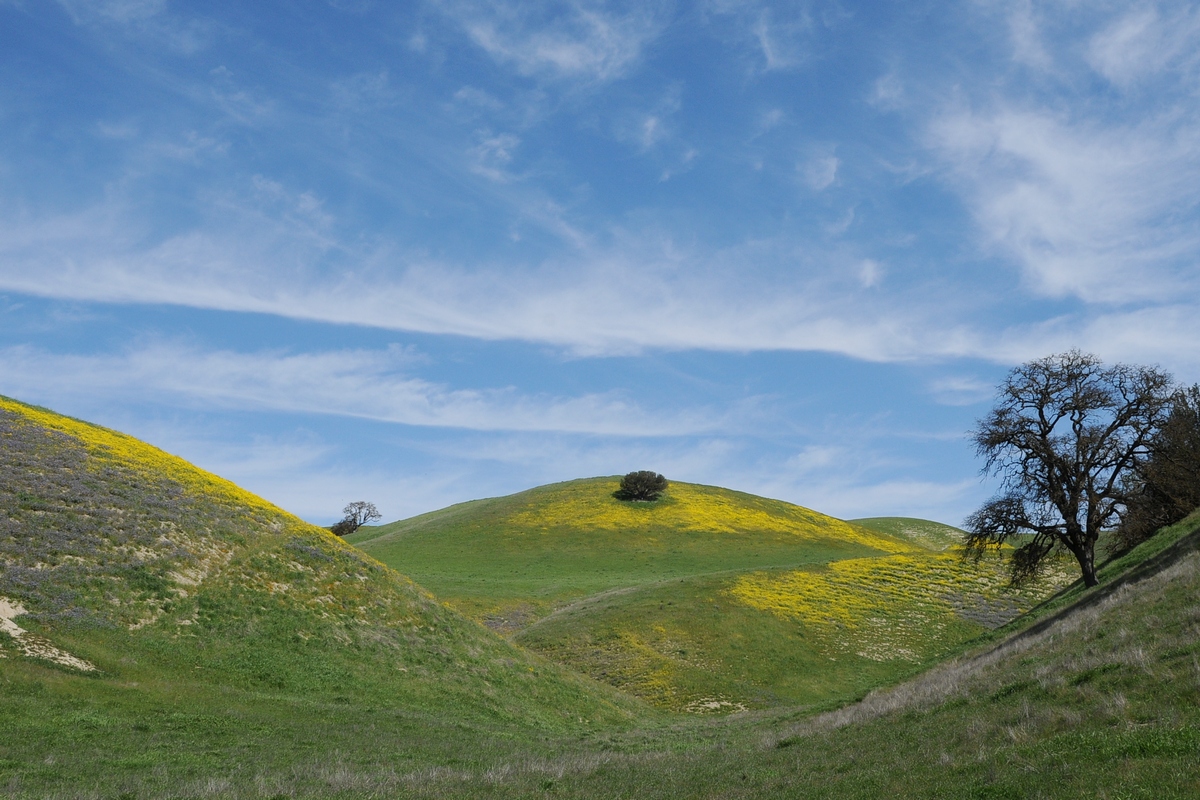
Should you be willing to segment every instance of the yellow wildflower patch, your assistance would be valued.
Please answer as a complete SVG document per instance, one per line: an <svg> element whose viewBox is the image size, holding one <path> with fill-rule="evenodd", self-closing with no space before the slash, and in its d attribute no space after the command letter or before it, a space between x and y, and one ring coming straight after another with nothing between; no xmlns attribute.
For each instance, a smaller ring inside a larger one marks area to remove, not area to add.
<svg viewBox="0 0 1200 800"><path fill-rule="evenodd" d="M776 502L765 504L758 498L718 488L673 482L660 500L650 503L619 501L611 495L619 488L619 480L613 479L610 485L582 484L587 490L563 491L549 498L539 495L532 498L526 508L510 516L507 521L510 525L545 530L568 528L579 530L632 530L656 527L724 534L781 533L813 539L835 539L860 544L893 553L914 551L914 546L802 507Z"/></svg>
<svg viewBox="0 0 1200 800"><path fill-rule="evenodd" d="M82 443L96 458L118 463L123 467L152 478L167 477L195 494L215 495L247 508L287 517L291 515L232 483L202 470L184 460L127 435L96 425L80 421L0 396L0 409L17 414L31 424L68 435Z"/></svg>
<svg viewBox="0 0 1200 800"><path fill-rule="evenodd" d="M919 661L917 642L931 642L930 628L941 628L955 618L993 628L1029 609L1072 580L1068 565L1056 563L1039 581L1015 590L1008 586L1008 574L999 559L976 563L962 558L960 549L934 554L900 554L883 557L845 559L818 568L783 572L758 572L739 577L725 593L740 603L799 623L840 650L855 650L861 656L875 660L894 658Z"/></svg>

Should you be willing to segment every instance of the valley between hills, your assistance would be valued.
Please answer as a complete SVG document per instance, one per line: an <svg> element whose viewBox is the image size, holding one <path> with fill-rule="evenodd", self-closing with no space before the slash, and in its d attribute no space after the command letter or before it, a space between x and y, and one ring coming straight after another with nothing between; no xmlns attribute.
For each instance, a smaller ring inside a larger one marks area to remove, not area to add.
<svg viewBox="0 0 1200 800"><path fill-rule="evenodd" d="M1010 589L1001 559L963 560L951 526L896 517L841 521L802 507L713 487L674 482L655 503L624 503L613 497L616 477L570 481L464 504L338 538L219 478L129 436L0 397L0 792L9 797L862 797L1188 797L1200 794L1200 520L1195 514L1100 568L1101 585L1084 591L1067 563L1020 590Z"/></svg>

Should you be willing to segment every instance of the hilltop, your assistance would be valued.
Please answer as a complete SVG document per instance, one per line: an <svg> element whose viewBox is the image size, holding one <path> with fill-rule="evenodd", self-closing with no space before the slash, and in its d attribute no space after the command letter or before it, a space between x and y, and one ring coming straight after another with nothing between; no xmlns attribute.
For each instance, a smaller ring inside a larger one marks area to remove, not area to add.
<svg viewBox="0 0 1200 800"><path fill-rule="evenodd" d="M967 564L953 548L957 529L929 521L892 518L847 522L796 505L711 486L674 482L656 503L628 503L614 498L620 479L614 476L556 483L500 498L475 501L356 533L347 539L378 559L410 575L446 603L549 658L670 710L697 712L725 712L800 703L817 707L844 701L917 670L1036 604L1067 580L1065 571L1048 575L1040 584L1011 592L999 561Z"/></svg>

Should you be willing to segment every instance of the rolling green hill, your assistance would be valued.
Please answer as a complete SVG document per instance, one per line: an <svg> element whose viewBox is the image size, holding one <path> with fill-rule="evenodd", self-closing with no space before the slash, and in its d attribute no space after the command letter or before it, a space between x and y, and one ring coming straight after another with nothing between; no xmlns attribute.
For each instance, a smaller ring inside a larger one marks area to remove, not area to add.
<svg viewBox="0 0 1200 800"><path fill-rule="evenodd" d="M916 670L1031 607L1069 579L1066 570L1050 574L1038 585L1011 592L1000 562L965 563L951 546L955 529L929 521L888 518L851 524L790 504L709 486L675 483L654 504L617 501L618 477L561 482L505 497L476 501L353 534L347 540L429 588L438 598L549 658L670 710L696 712L726 712L791 704L821 705L847 700Z"/></svg>
<svg viewBox="0 0 1200 800"><path fill-rule="evenodd" d="M0 398L0 795L15 798L242 798L329 797L500 798L1017 797L1186 798L1200 795L1200 512L1100 568L1101 587L1077 585L980 638L972 651L945 644L951 659L839 709L836 691L826 695L829 712L789 704L731 715L668 715L549 664L435 602L410 581L328 535L216 477L128 437ZM803 631L839 660L866 641L902 646L862 622L920 612L936 622L971 607L964 563L950 550L918 547L924 522L879 523L899 540L758 498L725 518L759 519L761 526L698 531L679 491L674 510L642 529L660 538L627 563L610 551L608 569L642 581L573 596L561 579L545 612L519 629L518 640L554 630L595 632L639 619L741 641L710 662L728 674L729 655L786 665ZM491 508L493 524L539 507L528 500L591 490L580 482L463 506L359 534L362 540L421 538L453 519L481 537L472 516ZM795 519L797 540L824 547L826 561L768 567L761 552L787 553L786 538L758 550L754 532L784 531ZM700 508L741 503L744 496L695 486ZM735 541L734 569L726 572L704 535ZM548 562L531 577L550 587L570 571ZM692 623L666 612L689 597L696 618ZM593 519L606 520L603 497L590 492ZM999 596L980 583L976 600ZM486 591L470 600L487 609Z"/></svg>
<svg viewBox="0 0 1200 800"><path fill-rule="evenodd" d="M1055 603L1057 617L1014 621L1007 636L938 665L912 680L871 694L861 702L819 715L790 709L697 720L644 744L622 739L623 751L605 753L602 765L579 755L566 756L543 768L514 773L499 791L480 776L451 785L431 780L416 797L706 798L817 797L844 800L875 800L880 797L973 800L984 798L1160 798L1179 800L1200 796L1200 624L1200 511L1103 569L1100 587L1070 592L1071 602Z"/></svg>
<svg viewBox="0 0 1200 800"><path fill-rule="evenodd" d="M519 729L534 734L630 721L639 711L637 703L537 658L440 604L413 582L327 533L206 472L122 434L0 397L0 676L4 680L0 746L0 787L12 754L49 746L63 775L88 751L74 737L80 725L84 740L145 725L146 743L171 741L173 728L187 732L193 718L235 734L240 714L256 714L266 696L296 708L288 727L306 719L314 730L343 727L333 740L345 739L362 725L364 706L403 727L416 719L430 720L430 729ZM436 736L425 735L419 747L438 747Z"/></svg>

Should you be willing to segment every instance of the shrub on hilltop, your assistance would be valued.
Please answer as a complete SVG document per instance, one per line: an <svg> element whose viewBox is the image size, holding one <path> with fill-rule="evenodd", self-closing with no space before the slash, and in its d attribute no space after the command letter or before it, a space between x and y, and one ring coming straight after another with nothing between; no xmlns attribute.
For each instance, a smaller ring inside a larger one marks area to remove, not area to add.
<svg viewBox="0 0 1200 800"><path fill-rule="evenodd" d="M614 495L617 499L625 501L654 501L666 490L668 483L663 475L650 471L643 471L629 472L622 478L619 489Z"/></svg>

